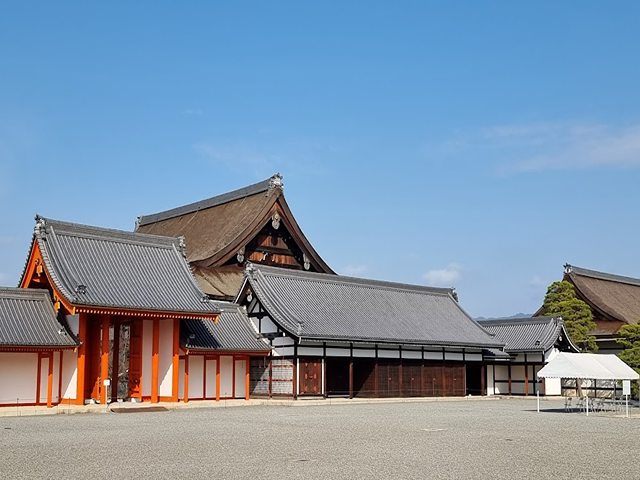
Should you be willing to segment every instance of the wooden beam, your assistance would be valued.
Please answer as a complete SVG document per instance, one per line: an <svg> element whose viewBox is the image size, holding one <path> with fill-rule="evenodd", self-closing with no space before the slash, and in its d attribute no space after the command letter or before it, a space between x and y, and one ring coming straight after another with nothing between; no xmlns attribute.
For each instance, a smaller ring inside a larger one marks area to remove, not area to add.
<svg viewBox="0 0 640 480"><path fill-rule="evenodd" d="M272 386L273 369L272 354L271 352L269 357L268 376L268 396L270 400L272 397L272 390L273 384Z"/></svg>
<svg viewBox="0 0 640 480"><path fill-rule="evenodd" d="M188 403L189 399L189 355L187 354L184 358L185 373L184 380L183 399L185 403Z"/></svg>
<svg viewBox="0 0 640 480"><path fill-rule="evenodd" d="M378 368L379 359L378 356L378 346L376 343L375 348L375 353L374 374L374 395L377 399L379 396L379 389Z"/></svg>
<svg viewBox="0 0 640 480"><path fill-rule="evenodd" d="M152 356L151 389L151 402L156 404L159 400L159 351L159 318L154 318L152 322L153 323L152 342Z"/></svg>
<svg viewBox="0 0 640 480"><path fill-rule="evenodd" d="M527 354L524 354L525 362L525 385L524 392L525 396L528 396L529 392L529 373L527 361Z"/></svg>
<svg viewBox="0 0 640 480"><path fill-rule="evenodd" d="M48 373L47 384L47 407L50 408L53 406L52 400L53 384L53 373L54 369L53 360L54 356L52 351L49 355Z"/></svg>
<svg viewBox="0 0 640 480"><path fill-rule="evenodd" d="M294 346L293 368L292 387L293 398L296 399L297 397L298 373L298 369L297 365L298 361L297 348L297 342Z"/></svg>
<svg viewBox="0 0 640 480"><path fill-rule="evenodd" d="M87 314L81 312L78 316L79 327L78 328L78 339L80 343L77 353L77 372L76 395L76 405L84 405L85 401L84 394L85 396L86 354L87 328Z"/></svg>
<svg viewBox="0 0 640 480"><path fill-rule="evenodd" d="M232 398L235 398L235 394L236 388L235 390L236 382L236 357L232 355Z"/></svg>
<svg viewBox="0 0 640 480"><path fill-rule="evenodd" d="M218 356L216 362L216 401L219 401L221 396L221 373L220 375L221 369L221 356Z"/></svg>
<svg viewBox="0 0 640 480"><path fill-rule="evenodd" d="M245 382L245 400L249 400L250 398L250 358L251 357L247 356L245 361L246 361Z"/></svg>
<svg viewBox="0 0 640 480"><path fill-rule="evenodd" d="M112 401L117 400L118 397L119 371L120 327L120 323L117 318L113 318L113 327L114 335L112 353L112 367L111 390L111 397Z"/></svg>
<svg viewBox="0 0 640 480"><path fill-rule="evenodd" d="M179 398L179 350L180 328L180 320L176 318L173 321L173 347L172 370L172 402L178 402Z"/></svg>
<svg viewBox="0 0 640 480"><path fill-rule="evenodd" d="M354 388L353 361L353 346L351 343L350 348L349 369L349 397L351 400L354 396Z"/></svg>
<svg viewBox="0 0 640 480"><path fill-rule="evenodd" d="M109 351L110 347L109 330L110 320L109 316L103 315L101 323L101 331L102 339L101 344L100 383L99 387L100 397L100 402L102 405L106 405L107 399L107 388L104 384L104 380L108 378L109 370Z"/></svg>
<svg viewBox="0 0 640 480"><path fill-rule="evenodd" d="M511 365L508 365L508 392L510 396L512 393L512 378Z"/></svg>

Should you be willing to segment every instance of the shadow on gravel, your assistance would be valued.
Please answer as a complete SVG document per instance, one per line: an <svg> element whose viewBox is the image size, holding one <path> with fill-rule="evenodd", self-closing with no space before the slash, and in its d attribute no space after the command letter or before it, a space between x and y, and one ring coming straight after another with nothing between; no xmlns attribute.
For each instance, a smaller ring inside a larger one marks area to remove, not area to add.
<svg viewBox="0 0 640 480"><path fill-rule="evenodd" d="M114 413L127 413L160 412L164 412L169 411L167 408L159 406L154 406L152 407L121 407L111 408L110 411Z"/></svg>

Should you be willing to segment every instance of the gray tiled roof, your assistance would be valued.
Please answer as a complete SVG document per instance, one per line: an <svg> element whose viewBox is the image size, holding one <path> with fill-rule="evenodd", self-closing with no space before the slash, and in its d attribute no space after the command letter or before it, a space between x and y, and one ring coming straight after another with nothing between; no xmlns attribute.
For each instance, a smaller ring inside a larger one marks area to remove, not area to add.
<svg viewBox="0 0 640 480"><path fill-rule="evenodd" d="M182 318L188 318L189 314L216 314L217 308L198 287L183 256L180 239L121 231L63 222L37 217L34 239L40 247L47 270L60 293L70 302L75 305L180 313Z"/></svg>
<svg viewBox="0 0 640 480"><path fill-rule="evenodd" d="M182 345L186 348L198 350L267 352L271 351L268 344L259 338L243 308L236 304L224 302L215 302L221 312L219 320L216 325L213 320L208 319L200 320L186 320L182 322L181 337Z"/></svg>
<svg viewBox="0 0 640 480"><path fill-rule="evenodd" d="M154 223L191 213L201 210L210 208L227 203L249 196L268 191L276 175L268 179L239 189L196 202L154 214L139 216L137 224L140 227L150 223Z"/></svg>
<svg viewBox="0 0 640 480"><path fill-rule="evenodd" d="M511 353L531 351L545 351L554 346L561 335L566 339L568 339L562 319L551 317L533 317L529 318L510 318L479 320L480 325L486 330L495 336L495 338L505 344L505 351Z"/></svg>
<svg viewBox="0 0 640 480"><path fill-rule="evenodd" d="M306 272L262 266L250 265L247 270L247 278L251 289L275 321L284 329L300 338L354 341L373 341L395 343L444 346L503 347L502 343L494 339L475 323L453 298L451 289L433 288Z"/></svg>
<svg viewBox="0 0 640 480"><path fill-rule="evenodd" d="M58 322L47 290L9 288L0 286L0 346L57 347L73 347L79 345L68 330Z"/></svg>

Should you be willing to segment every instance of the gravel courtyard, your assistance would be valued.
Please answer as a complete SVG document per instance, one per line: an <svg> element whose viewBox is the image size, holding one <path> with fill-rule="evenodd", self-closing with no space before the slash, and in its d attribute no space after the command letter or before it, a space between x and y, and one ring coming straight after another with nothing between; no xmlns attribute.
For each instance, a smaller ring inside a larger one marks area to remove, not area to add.
<svg viewBox="0 0 640 480"><path fill-rule="evenodd" d="M535 412L535 400L491 400L468 400L437 402L364 404L313 406L265 406L205 409L190 409L161 412L93 414L0 418L0 473L3 478L147 478L292 479L315 478L331 479L414 478L603 478L640 479L640 418L616 418L599 414L586 418L583 414L555 411ZM561 407L558 401L544 401L543 408Z"/></svg>

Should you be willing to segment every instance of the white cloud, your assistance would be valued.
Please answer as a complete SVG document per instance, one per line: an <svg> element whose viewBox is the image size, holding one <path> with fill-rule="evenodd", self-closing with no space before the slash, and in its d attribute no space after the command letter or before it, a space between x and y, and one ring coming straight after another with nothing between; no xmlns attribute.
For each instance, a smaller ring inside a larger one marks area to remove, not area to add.
<svg viewBox="0 0 640 480"><path fill-rule="evenodd" d="M529 286L536 288L542 287L546 287L547 286L549 282L548 282L543 279L538 275L534 275L530 280L529 282Z"/></svg>
<svg viewBox="0 0 640 480"><path fill-rule="evenodd" d="M340 273L347 276L354 276L356 277L361 276L367 273L369 269L367 265L360 264L358 265L348 265L343 268Z"/></svg>
<svg viewBox="0 0 640 480"><path fill-rule="evenodd" d="M422 275L427 284L431 286L448 287L452 287L456 282L460 280L462 273L462 268L459 264L451 263L444 268L430 270Z"/></svg>
<svg viewBox="0 0 640 480"><path fill-rule="evenodd" d="M269 154L247 147L232 145L220 145L208 143L200 143L193 146L196 152L213 162L227 168L238 169L244 169L249 168L264 171L270 171L274 169L281 159L276 155Z"/></svg>
<svg viewBox="0 0 640 480"><path fill-rule="evenodd" d="M449 155L471 155L475 158L486 157L501 174L513 174L554 170L571 170L605 168L640 168L640 124L632 124L625 127L585 122L534 122L530 123L497 125L459 134L440 145L442 153Z"/></svg>

